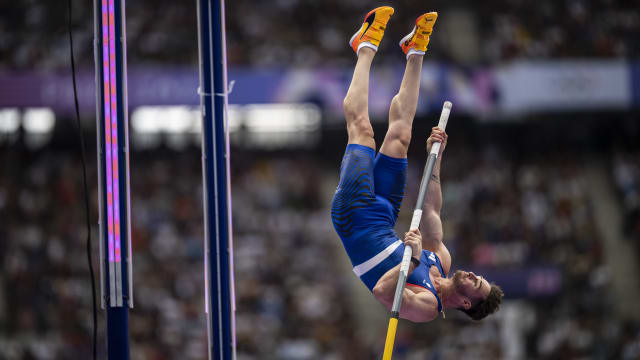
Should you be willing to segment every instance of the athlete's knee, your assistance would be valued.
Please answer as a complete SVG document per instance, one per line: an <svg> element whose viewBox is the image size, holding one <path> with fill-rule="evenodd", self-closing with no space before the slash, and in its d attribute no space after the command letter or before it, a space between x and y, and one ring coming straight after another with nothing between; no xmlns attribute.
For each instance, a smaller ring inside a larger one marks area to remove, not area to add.
<svg viewBox="0 0 640 360"><path fill-rule="evenodd" d="M366 105L356 99L354 99L348 95L343 99L343 108L345 116L348 121L356 118L363 117L368 115L368 110Z"/></svg>
<svg viewBox="0 0 640 360"><path fill-rule="evenodd" d="M369 120L368 116L357 116L347 121L347 128L348 134L350 138L363 137L373 138L374 134L373 129Z"/></svg>
<svg viewBox="0 0 640 360"><path fill-rule="evenodd" d="M396 94L393 98L391 103L390 112L390 120L392 121L397 120L412 121L415 115L415 108L402 103L400 94Z"/></svg>
<svg viewBox="0 0 640 360"><path fill-rule="evenodd" d="M411 139L411 124L404 122L400 121L390 122L389 128L387 132L386 139L393 141L397 141L401 143L404 147L408 147L410 143Z"/></svg>

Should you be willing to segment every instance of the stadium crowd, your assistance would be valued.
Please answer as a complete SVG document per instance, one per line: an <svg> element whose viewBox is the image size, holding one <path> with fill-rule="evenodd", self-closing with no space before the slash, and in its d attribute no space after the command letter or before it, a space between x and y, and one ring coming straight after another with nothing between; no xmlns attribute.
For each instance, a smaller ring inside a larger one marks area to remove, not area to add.
<svg viewBox="0 0 640 360"><path fill-rule="evenodd" d="M607 272L602 262L602 241L594 224L592 204L589 200L584 171L579 160L559 155L556 161L549 162L547 157L512 159L506 149L488 147L481 150L467 148L445 155L442 172L443 184L443 224L445 231L445 241L450 248L455 263L494 268L507 273L529 267L559 265L562 269L562 287L558 293L511 309L508 304L497 317L502 320L462 326L447 334L436 336L437 340L426 353L440 352L447 359L468 359L526 358L525 354L541 359L569 359L593 356L597 358L628 358L620 354L629 350L617 348L615 344L617 324L609 315L613 300L609 294ZM511 353L509 344L523 344L521 349ZM637 343L640 334L636 332L634 336ZM600 323L608 325L603 327L593 326ZM573 338L580 333L580 341ZM539 297L531 292L530 297ZM408 194L416 194L415 189Z"/></svg>
<svg viewBox="0 0 640 360"><path fill-rule="evenodd" d="M482 2L466 1L454 3L436 0L418 10L415 4L395 3L396 13L387 30L388 35L383 47L391 47L408 32L419 11L435 10L440 12L439 26L446 27L447 17L461 12L465 14L463 26L455 26L455 36L469 37L478 43L479 53L472 61L497 62L519 59L582 58L637 58L640 54L637 35L640 31L640 2L636 0L568 0L537 3L521 0L494 0ZM239 0L226 3L228 56L230 65L269 66L307 66L352 64L353 55L346 43L372 4L365 1L343 2L336 0L318 2L295 0L268 2ZM68 35L66 31L66 7L54 2L25 0L0 4L0 34L0 69L22 69L34 67L41 69L68 68ZM196 1L178 3L165 0L147 1L127 2L127 26L128 58L130 63L164 63L188 65L197 65L197 30ZM93 17L92 2L74 2L74 33L79 63L89 66L93 63ZM451 54L447 45L453 35L443 33L433 38L430 53L431 59L466 61ZM401 51L389 51L384 53L386 59L401 59Z"/></svg>
<svg viewBox="0 0 640 360"><path fill-rule="evenodd" d="M341 274L332 261L334 248L330 243L330 227L319 189L318 170L306 159L256 159L234 156L233 188L237 318L238 354L240 359L291 359L327 357L352 358L351 353L368 354L359 345L349 309L338 294L344 292ZM3 170L0 176L0 293L5 294L0 301L0 359L73 359L90 357L91 295L86 255L79 159L66 151L52 151L30 154L3 149L0 158ZM132 155L132 233L134 257L134 308L131 312L131 351L134 359L202 359L206 354L206 318L204 313L202 193L200 151L193 149L184 153L156 151ZM91 166L92 223L98 214L95 168ZM99 309L100 329L99 349L104 350L104 312ZM97 231L92 231L95 255L97 251Z"/></svg>
<svg viewBox="0 0 640 360"><path fill-rule="evenodd" d="M601 240L596 231L579 161L564 158L559 163L510 159L489 148L482 152L481 160L450 153L443 171L445 240L451 248L456 265L480 265L506 270L551 263L562 267L563 289L553 296L534 300L507 299L500 313L476 324L453 312L443 321L425 325L403 325L398 339L398 359L472 359L525 358L525 353L541 359L598 358L635 359L640 353L640 326L611 315L612 300L608 287L608 275L601 258ZM330 162L312 156L288 153L273 157L235 151L232 163L232 179L238 350L239 359L364 359L375 358L382 344L361 338L354 311L345 299L354 275L337 262L340 245L330 225L328 207L332 179L337 182L339 157ZM0 173L0 284L3 296L0 307L0 359L57 359L88 358L90 353L90 289L84 242L79 159L67 150L21 152L4 148L0 160L3 169L14 169ZM200 153L194 148L184 151L161 149L132 153L132 205L135 307L131 312L132 355L137 359L201 359L206 352L206 331L203 300L203 240ZM420 169L416 167L409 179L406 203L411 203ZM94 224L96 215L95 167L90 176ZM100 309L100 350L104 351L104 315ZM94 254L97 245L94 227Z"/></svg>
<svg viewBox="0 0 640 360"><path fill-rule="evenodd" d="M454 257L454 266L475 266L508 272L539 265L560 268L562 285L557 293L538 298L510 298L508 291L501 312L480 322L471 322L455 312L429 325L401 325L395 350L397 359L640 359L640 323L615 316L609 270L603 260L603 241L597 229L580 154L517 158L510 150L488 147L478 149L449 147L442 173L444 198L443 215L445 239ZM341 247L331 225L328 206L338 178L340 156L286 151L276 154L245 150L232 153L232 177L238 360L369 359L379 357L386 328L381 327L375 343L361 335L356 312L344 298L352 290L354 275L339 263ZM85 233L80 161L69 141L32 150L19 142L8 144L0 140L0 359L90 359L91 295L85 247ZM200 149L193 147L178 151L162 147L131 153L131 169L135 307L130 313L131 352L134 359L203 359L207 351L203 280L203 232ZM435 0L424 10L440 10L439 26L445 30L449 13L471 14L470 27L455 36L473 35L482 44L475 63L496 63L521 59L609 58L636 59L640 56L640 0L570 0L539 2L504 0L448 2ZM232 67L352 66L354 53L345 45L371 4L365 1L226 1L228 58ZM0 3L0 72L40 71L48 73L69 68L66 3L23 0ZM127 1L128 64L159 64L169 66L198 66L196 1ZM610 171L625 213L624 233L636 244L640 238L640 155L637 151L616 153ZM93 3L75 1L73 25L77 60L84 68L93 66ZM416 4L394 4L396 11L382 48L396 47L395 40L405 35L416 15ZM90 152L89 176L94 264L99 295L97 203L95 153ZM407 223L422 168L413 160L400 223ZM438 61L461 62L445 43L454 34L433 37L429 56ZM104 358L105 330L104 311L99 308L99 352ZM401 51L385 51L384 59L401 60Z"/></svg>

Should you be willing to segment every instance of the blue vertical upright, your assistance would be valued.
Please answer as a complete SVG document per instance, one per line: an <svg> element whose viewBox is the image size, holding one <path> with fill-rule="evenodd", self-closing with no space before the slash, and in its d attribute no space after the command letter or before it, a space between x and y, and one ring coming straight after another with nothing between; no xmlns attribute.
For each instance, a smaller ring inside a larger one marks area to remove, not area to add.
<svg viewBox="0 0 640 360"><path fill-rule="evenodd" d="M202 116L202 152L205 237L205 284L209 353L209 359L234 359L235 344L234 329L234 313L231 230L229 182L229 155L227 127L225 125L225 108L227 99L226 82L226 69L224 19L224 0L198 0L198 17L200 72L200 89Z"/></svg>
<svg viewBox="0 0 640 360"><path fill-rule="evenodd" d="M96 79L96 107L99 189L100 237L100 258L102 306L107 311L107 343L108 359L129 360L129 326L128 309L133 307L131 233L130 220L129 154L128 123L125 15L124 0L94 0L94 11L95 35L94 48Z"/></svg>

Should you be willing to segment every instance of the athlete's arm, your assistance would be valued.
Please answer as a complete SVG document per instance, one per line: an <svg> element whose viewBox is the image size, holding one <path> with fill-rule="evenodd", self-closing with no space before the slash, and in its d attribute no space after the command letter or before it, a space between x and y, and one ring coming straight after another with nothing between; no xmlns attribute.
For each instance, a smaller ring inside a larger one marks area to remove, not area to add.
<svg viewBox="0 0 640 360"><path fill-rule="evenodd" d="M403 298L399 317L414 322L428 322L434 320L438 315L437 306L437 300L431 292L425 289L419 288L415 291L411 288L405 288L403 291ZM378 299L390 312L391 310L393 302L393 297L391 298Z"/></svg>
<svg viewBox="0 0 640 360"><path fill-rule="evenodd" d="M449 272L451 261L451 257L449 251L443 243L443 232L440 214L442 203L442 196L440 178L440 171L443 152L446 146L448 136L444 131L438 127L434 127L430 136L427 141L427 153L428 155L434 142L441 142L441 146L439 152L427 189L427 195L424 201L422 218L420 227L424 235L422 240L423 248L436 253L440 259L445 273Z"/></svg>
<svg viewBox="0 0 640 360"><path fill-rule="evenodd" d="M400 311L400 317L417 322L421 322L433 320L437 315L437 305L432 301L436 299L427 291L422 291L418 292L405 288L403 291L403 299ZM401 264L398 265L386 272L378 281L373 290L375 298L390 310L392 306L398 279ZM405 246L411 246L413 257L419 260L421 255L421 235L419 230L416 229L409 232L405 235ZM411 262L407 276L411 274L415 268L415 264Z"/></svg>

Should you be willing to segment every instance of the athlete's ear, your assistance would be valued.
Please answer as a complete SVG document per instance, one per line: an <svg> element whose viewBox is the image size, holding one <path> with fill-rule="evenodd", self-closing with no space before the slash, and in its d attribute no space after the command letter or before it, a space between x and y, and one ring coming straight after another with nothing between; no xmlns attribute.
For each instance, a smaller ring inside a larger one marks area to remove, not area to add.
<svg viewBox="0 0 640 360"><path fill-rule="evenodd" d="M468 310L471 306L472 305L470 300L466 297L463 297L463 308L466 310Z"/></svg>

